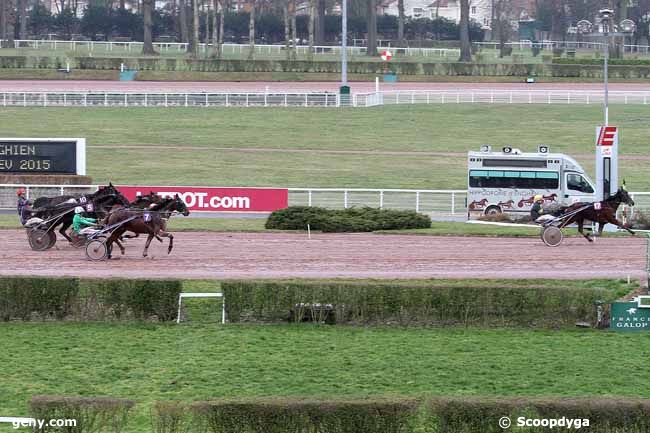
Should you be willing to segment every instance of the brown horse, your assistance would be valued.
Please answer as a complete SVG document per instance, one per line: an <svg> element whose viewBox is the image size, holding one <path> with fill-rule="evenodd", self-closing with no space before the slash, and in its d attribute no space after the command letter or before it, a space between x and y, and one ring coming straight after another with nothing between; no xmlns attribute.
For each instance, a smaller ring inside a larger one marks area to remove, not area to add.
<svg viewBox="0 0 650 433"><path fill-rule="evenodd" d="M562 224L563 227L573 223L577 223L579 232L590 242L594 242L590 235L583 232L583 226L585 220L596 222L598 223L598 236L602 234L605 224L609 223L626 230L632 234L636 234L626 226L616 219L616 211L622 202L629 206L634 206L634 202L623 186L613 195L601 202L587 203L576 203L568 207L564 212L564 216L574 212L576 213L571 216L566 218Z"/></svg>
<svg viewBox="0 0 650 433"><path fill-rule="evenodd" d="M157 211L134 209L114 209L109 216L106 223L109 226L122 223L111 234L106 242L109 253L108 257L111 258L112 244L115 242L121 250L121 254L125 254L125 250L120 241L120 237L127 231L138 234L140 233L147 234L148 236L142 256L147 258L149 245L154 237L160 236L169 238L168 254L171 253L173 246L173 235L166 231L166 221L165 216L177 211L185 216L189 215L189 211L184 202L177 194L174 198L165 199L160 203Z"/></svg>

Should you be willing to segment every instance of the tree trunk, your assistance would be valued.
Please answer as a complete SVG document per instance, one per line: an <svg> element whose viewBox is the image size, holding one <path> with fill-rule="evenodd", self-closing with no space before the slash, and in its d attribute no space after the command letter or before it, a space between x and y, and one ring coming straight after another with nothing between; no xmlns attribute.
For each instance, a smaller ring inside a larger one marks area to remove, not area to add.
<svg viewBox="0 0 650 433"><path fill-rule="evenodd" d="M120 0L119 3L119 8L122 10L126 9L125 8L125 0Z"/></svg>
<svg viewBox="0 0 650 433"><path fill-rule="evenodd" d="M16 17L15 12L14 1L10 0L4 0L4 14L3 14L5 22L4 24L5 28L5 32L4 39L7 41L5 46L13 48L14 46L15 34L15 27Z"/></svg>
<svg viewBox="0 0 650 433"><path fill-rule="evenodd" d="M217 45L218 49L218 53L216 57L221 58L223 50L224 25L225 21L226 5L226 0L220 0L220 11L219 22L218 43Z"/></svg>
<svg viewBox="0 0 650 433"><path fill-rule="evenodd" d="M250 1L249 29L249 54L248 59L253 60L255 56L255 0Z"/></svg>
<svg viewBox="0 0 650 433"><path fill-rule="evenodd" d="M471 45L469 33L469 0L460 0L460 35L461 49L459 61L462 62L472 62L471 49Z"/></svg>
<svg viewBox="0 0 650 433"><path fill-rule="evenodd" d="M377 56L377 18L376 5L375 0L367 0L368 11L367 22L367 56Z"/></svg>
<svg viewBox="0 0 650 433"><path fill-rule="evenodd" d="M404 0L398 0L398 31L397 38L399 42L403 45L404 37L404 23L405 19L404 12Z"/></svg>
<svg viewBox="0 0 650 433"><path fill-rule="evenodd" d="M153 7L155 0L143 0L143 18L144 24L143 47L143 55L154 55L158 54L155 50L153 46L152 33L152 19Z"/></svg>
<svg viewBox="0 0 650 433"><path fill-rule="evenodd" d="M291 33L289 15L289 0L286 0L283 4L284 31L285 41L285 47L287 61L291 59L291 51L290 37Z"/></svg>
<svg viewBox="0 0 650 433"><path fill-rule="evenodd" d="M19 2L19 39L27 39L27 6L28 0L18 0Z"/></svg>
<svg viewBox="0 0 650 433"><path fill-rule="evenodd" d="M6 38L6 5L4 0L0 0L0 40L5 40ZM4 48L4 42L0 42L0 48Z"/></svg>
<svg viewBox="0 0 650 433"><path fill-rule="evenodd" d="M212 5L213 9L212 24L212 57L219 57L219 39L218 18L217 14L219 9L219 4L218 0L213 0Z"/></svg>
<svg viewBox="0 0 650 433"><path fill-rule="evenodd" d="M181 43L189 43L188 15L187 17L187 0L178 0L179 10L180 29L181 37Z"/></svg>
<svg viewBox="0 0 650 433"><path fill-rule="evenodd" d="M290 4L290 8L289 12L291 24L291 36L294 44L291 55L293 61L297 60L297 53L296 44L297 38L296 15L296 0L289 0Z"/></svg>
<svg viewBox="0 0 650 433"><path fill-rule="evenodd" d="M310 0L309 26L308 31L309 29L309 39L308 56L308 60L313 60L313 54L315 39L315 35L316 13L317 13L316 6L316 2L319 0Z"/></svg>
<svg viewBox="0 0 650 433"><path fill-rule="evenodd" d="M197 58L199 53L199 13L198 0L192 0L192 12L193 16L192 29L192 49L191 53L193 57Z"/></svg>
<svg viewBox="0 0 650 433"><path fill-rule="evenodd" d="M315 45L325 45L325 11L326 7L325 0L315 0L316 2L315 7L316 11L315 26Z"/></svg>

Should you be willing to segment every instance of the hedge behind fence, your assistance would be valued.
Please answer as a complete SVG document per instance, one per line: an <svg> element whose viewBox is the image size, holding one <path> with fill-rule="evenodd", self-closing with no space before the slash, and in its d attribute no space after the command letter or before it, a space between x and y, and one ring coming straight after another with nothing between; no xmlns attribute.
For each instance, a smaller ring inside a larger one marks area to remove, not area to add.
<svg viewBox="0 0 650 433"><path fill-rule="evenodd" d="M0 320L121 320L128 319L170 321L176 319L178 296L182 289L182 282L178 280L108 279L89 279L34 277L1 277L0 282Z"/></svg>
<svg viewBox="0 0 650 433"><path fill-rule="evenodd" d="M119 70L122 63L129 69L144 71L197 72L211 72L310 73L340 74L340 62L334 61L243 60L221 59L194 60L182 58L84 57L69 58L40 56L0 56L0 68L15 69L64 69L68 63L73 70ZM391 63L390 70L400 75L471 76L512 76L525 77L533 75L540 77L602 78L602 61L598 59L578 59L548 58L548 63L524 64L521 56L513 56L513 63L484 63L483 55L479 53L474 58L480 62L416 62L403 61ZM650 78L650 63L646 60L610 60L609 76L613 78ZM352 74L385 74L385 65L381 61L350 61L348 65L348 72Z"/></svg>
<svg viewBox="0 0 650 433"><path fill-rule="evenodd" d="M153 431L157 433L177 433L196 432L219 433L275 433L298 432L325 433L358 433L362 432L383 433L492 433L507 431L532 433L554 431L588 431L594 433L636 433L647 432L650 427L650 400L581 399L577 400L559 399L541 399L447 398L441 397L427 400L396 398L381 400L341 400L323 401L287 398L248 400L221 400L188 404L169 402L156 404L152 413ZM551 430L547 427L515 427L520 416L530 419L565 419L579 420L582 428L569 430L557 427ZM499 427L499 420L505 416L510 417L513 427L505 430Z"/></svg>
<svg viewBox="0 0 650 433"><path fill-rule="evenodd" d="M306 230L309 223L311 230L327 232L368 232L380 230L414 229L431 227L431 218L413 211L401 211L366 207L358 208L350 208L342 210L334 210L316 207L302 206L293 206L270 213L265 225L265 229L292 230Z"/></svg>
<svg viewBox="0 0 650 433"><path fill-rule="evenodd" d="M466 286L451 286L430 281L417 283L401 282L392 283L380 282L365 283L290 281L272 282L243 280L222 282L222 289L225 295L227 316L230 322L254 321L267 322L287 321L291 309L298 304L333 304L337 323L350 323L357 324L376 323L410 325L447 325L508 326L573 326L576 321L595 322L596 314L594 304L596 300L612 301L615 295L606 289L582 288L554 288L531 285L527 286L503 283L470 283Z"/></svg>

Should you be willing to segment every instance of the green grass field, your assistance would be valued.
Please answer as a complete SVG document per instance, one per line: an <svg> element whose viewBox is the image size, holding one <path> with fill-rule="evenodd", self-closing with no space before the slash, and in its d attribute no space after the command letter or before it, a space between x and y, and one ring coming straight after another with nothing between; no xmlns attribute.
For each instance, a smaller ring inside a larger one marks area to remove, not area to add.
<svg viewBox="0 0 650 433"><path fill-rule="evenodd" d="M626 335L594 331L554 331L368 328L280 325L266 326L80 324L76 323L0 323L2 379L1 413L6 416L24 416L28 414L27 401L32 395L49 394L126 397L138 401L126 433L150 431L149 410L154 400L175 400L192 401L217 397L281 396L357 397L387 395L422 396L426 395L481 396L608 396L649 397L650 375L644 373L648 335Z"/></svg>
<svg viewBox="0 0 650 433"><path fill-rule="evenodd" d="M156 109L132 108L58 109L30 108L4 109L0 132L3 136L54 137L86 137L88 141L88 174L97 182L182 184L189 185L454 189L466 189L466 152L488 142L497 148L512 144L524 150L534 150L539 143L549 144L553 150L577 156L588 172L592 172L595 128L602 120L601 106L521 105L414 105L342 110L290 108L284 109L244 108L215 109L193 108ZM646 154L649 143L647 128L650 112L649 107L615 105L610 108L610 122L620 127L620 175L626 178L630 190L650 190L650 179L645 175L647 160L637 158Z"/></svg>

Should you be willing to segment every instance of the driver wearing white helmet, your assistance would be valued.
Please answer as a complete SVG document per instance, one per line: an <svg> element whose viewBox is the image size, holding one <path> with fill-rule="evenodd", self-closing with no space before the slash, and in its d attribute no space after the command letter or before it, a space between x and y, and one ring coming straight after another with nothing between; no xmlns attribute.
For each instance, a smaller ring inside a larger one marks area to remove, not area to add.
<svg viewBox="0 0 650 433"><path fill-rule="evenodd" d="M84 208L80 206L76 206L74 210L75 214L73 218L73 229L76 234L79 234L82 229L86 226L94 226L98 221L94 218L87 218L83 216Z"/></svg>

